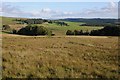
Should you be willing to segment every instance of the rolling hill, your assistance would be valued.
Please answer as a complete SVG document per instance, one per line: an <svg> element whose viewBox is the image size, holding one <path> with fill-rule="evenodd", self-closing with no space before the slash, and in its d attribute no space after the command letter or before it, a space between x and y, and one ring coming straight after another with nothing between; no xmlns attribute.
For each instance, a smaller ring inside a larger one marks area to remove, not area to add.
<svg viewBox="0 0 120 80"><path fill-rule="evenodd" d="M73 30L71 31L77 30L81 30L86 31L86 30L90 31L93 30L100 29L104 26L99 27L97 26L81 26L79 25L85 23L83 22L78 22L64 21L66 23L70 25L68 26L62 26L55 24L57 23L52 23L52 24L45 22L47 23L39 24L31 24L33 25L37 25L46 27L48 29L52 30L53 33L55 33L55 35L60 35L61 36L65 35L66 31L69 30ZM26 18L20 18L6 17L2 17L2 24L6 24L10 25L11 29L15 29L18 30L23 27L27 25L25 24L18 24L18 21L14 21L17 19L28 19ZM63 20L59 20L57 21L61 21Z"/></svg>

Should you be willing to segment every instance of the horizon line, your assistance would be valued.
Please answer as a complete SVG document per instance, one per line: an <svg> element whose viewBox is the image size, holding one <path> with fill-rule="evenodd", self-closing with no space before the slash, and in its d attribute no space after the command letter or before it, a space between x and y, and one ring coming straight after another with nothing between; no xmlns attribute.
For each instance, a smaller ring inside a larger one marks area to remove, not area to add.
<svg viewBox="0 0 120 80"><path fill-rule="evenodd" d="M53 18L42 18L40 17L36 18L24 17L19 17L7 16L0 16L0 17L4 17L15 18L22 18L35 19L47 19L52 20L65 19L120 19L118 18L105 18L95 17L91 18L93 17L90 18L85 17L87 18L84 17L74 17L62 18L55 18L57 19Z"/></svg>

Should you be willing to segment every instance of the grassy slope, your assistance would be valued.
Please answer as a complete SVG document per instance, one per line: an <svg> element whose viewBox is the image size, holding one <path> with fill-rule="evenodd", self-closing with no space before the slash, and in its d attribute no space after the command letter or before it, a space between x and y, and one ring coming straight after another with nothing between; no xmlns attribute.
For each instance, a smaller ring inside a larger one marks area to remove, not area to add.
<svg viewBox="0 0 120 80"><path fill-rule="evenodd" d="M13 20L18 19L27 19L25 18L20 18L10 17L0 17L1 18L2 18L2 24L6 24L11 25L18 23L17 22Z"/></svg>
<svg viewBox="0 0 120 80"><path fill-rule="evenodd" d="M2 17L2 24L10 24L8 25L12 24L16 24L16 21L12 21L16 18L4 17Z"/></svg>
<svg viewBox="0 0 120 80"><path fill-rule="evenodd" d="M67 22L66 20L66 24L67 23L71 26L61 26L54 24L56 23L51 24L47 23L41 24L36 24L38 25L42 25L49 29L53 31L53 33L55 33L57 35L65 35L66 31L69 30L81 30L81 29L85 31L86 30L90 30L88 31L95 29L99 29L103 27L97 27L83 26L78 26L83 23L78 22L80 23L76 22ZM23 27L27 25L20 24L16 24L16 21L12 21L16 19L17 18L3 17L2 18L3 24L9 24L10 25L12 29L17 29L18 30ZM21 18L24 19L26 18ZM17 19L19 19L18 17Z"/></svg>
<svg viewBox="0 0 120 80"><path fill-rule="evenodd" d="M118 69L117 66L118 64L116 63L117 59L116 57L117 55L117 50L116 52L117 46L117 38L95 38L81 37L77 38L67 37L57 37L53 38L43 37L23 37L3 36L3 77L19 77L37 77L41 78L52 77L57 77L62 78L66 77L79 78L91 78L95 77L112 78L119 76L117 74Z"/></svg>

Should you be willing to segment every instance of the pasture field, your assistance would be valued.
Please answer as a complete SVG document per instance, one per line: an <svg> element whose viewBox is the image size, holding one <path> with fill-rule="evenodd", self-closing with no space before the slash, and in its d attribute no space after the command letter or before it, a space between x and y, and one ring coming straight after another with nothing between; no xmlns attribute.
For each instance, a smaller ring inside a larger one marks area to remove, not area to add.
<svg viewBox="0 0 120 80"><path fill-rule="evenodd" d="M69 25L70 26L62 26L55 24L57 23L52 23L52 24L45 22L47 23L39 24L32 24L34 25L43 26L52 31L55 35L60 36L65 36L66 31L69 30L73 30L71 31L77 30L81 30L85 31L88 30L89 31L103 28L103 26L99 27L101 26L97 27L99 26L92 26L94 27L88 26L81 26L79 25L84 23L82 22L75 22L63 21ZM14 29L18 30L22 28L23 27L28 26L25 24L16 24L19 22L14 20L17 19L27 19L25 18L19 18L7 17L0 17L1 18L2 18L2 22L0 22L0 23L8 25L12 28L10 29Z"/></svg>
<svg viewBox="0 0 120 80"><path fill-rule="evenodd" d="M56 23L51 24L47 23L42 24L43 27L44 26L48 29L54 31L52 32L56 34L57 35L61 35L59 36L66 35L64 34L68 31L66 30L72 30L72 31L76 30L80 30L87 31L88 30L89 31L103 28L104 27L92 26L94 27L88 26L81 26L79 25L84 23L78 22L70 22L66 21L65 23L69 24L69 26L61 26L54 24ZM37 24L40 25L41 25L41 24Z"/></svg>
<svg viewBox="0 0 120 80"><path fill-rule="evenodd" d="M27 36L29 37L21 36L17 36L10 34L3 34L3 43L2 47L3 63L3 77L22 78L29 78L33 77L42 78L88 78L113 78L113 79L118 77L118 66L117 57L118 51L117 53L118 47L118 38L116 37L95 37L89 36L91 37L86 36L66 37L68 36L54 37L44 37L36 36L38 37Z"/></svg>
<svg viewBox="0 0 120 80"><path fill-rule="evenodd" d="M70 26L62 26L55 24L57 23L52 23L52 24L45 22L47 23L39 24L32 24L34 25L43 26L52 31L55 35L60 36L65 36L66 31L68 30L72 30L72 31L76 30L80 30L87 31L88 30L89 31L104 28L102 26L100 27L96 26L90 27L92 26L81 26L79 25L84 23L80 22L75 22L63 21L69 25ZM13 29L14 29L18 30L22 28L23 27L28 26L25 24L17 24L17 20L16 22L15 19L26 19L24 18L14 18L6 17L2 17L2 24L6 24L10 26L12 30Z"/></svg>

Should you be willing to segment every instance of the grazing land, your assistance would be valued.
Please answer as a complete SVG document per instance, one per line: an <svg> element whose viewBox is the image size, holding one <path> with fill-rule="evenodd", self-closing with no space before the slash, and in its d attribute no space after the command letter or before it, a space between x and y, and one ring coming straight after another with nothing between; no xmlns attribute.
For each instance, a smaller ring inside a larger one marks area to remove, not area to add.
<svg viewBox="0 0 120 80"><path fill-rule="evenodd" d="M50 30L52 30L53 33L58 36L63 36L67 35L65 34L67 30L73 30L71 31L77 30L81 30L85 31L89 30L87 31L95 30L103 28L103 26L99 27L101 26L97 27L99 26L80 26L80 24L85 24L82 22L75 22L63 21L65 22L70 25L68 26L61 26L54 23L51 24L46 22L47 23L39 24L31 24L34 25L43 26ZM17 19L21 19L25 20L27 18L16 18L6 17L2 17L3 23L1 24L6 24L10 26L12 30L13 29L14 29L18 30L23 27L28 26L25 24L17 24L18 22L14 20Z"/></svg>

